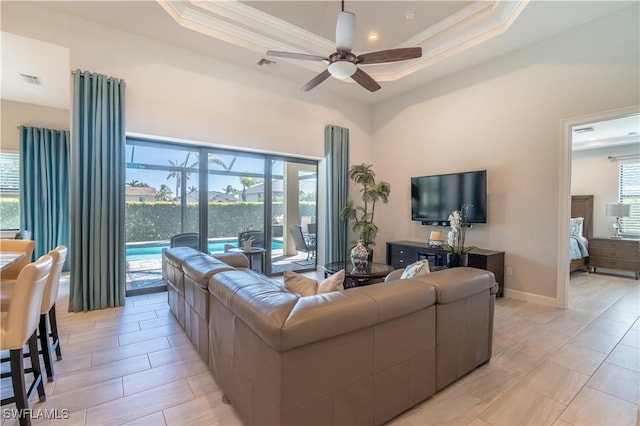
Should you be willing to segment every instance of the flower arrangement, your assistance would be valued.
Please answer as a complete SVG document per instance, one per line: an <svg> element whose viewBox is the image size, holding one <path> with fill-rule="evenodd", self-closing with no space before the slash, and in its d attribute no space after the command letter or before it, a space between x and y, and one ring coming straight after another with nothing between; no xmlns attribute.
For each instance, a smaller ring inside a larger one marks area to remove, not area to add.
<svg viewBox="0 0 640 426"><path fill-rule="evenodd" d="M460 211L456 210L451 213L448 218L451 228L447 235L447 244L443 245L443 249L453 254L465 254L476 248L475 246L464 247L467 226L467 209L472 206L468 204L462 204Z"/></svg>

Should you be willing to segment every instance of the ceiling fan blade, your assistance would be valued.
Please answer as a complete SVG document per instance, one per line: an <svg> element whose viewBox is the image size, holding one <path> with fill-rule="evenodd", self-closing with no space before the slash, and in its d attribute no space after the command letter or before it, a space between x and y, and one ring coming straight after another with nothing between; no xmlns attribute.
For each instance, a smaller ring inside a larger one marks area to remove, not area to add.
<svg viewBox="0 0 640 426"><path fill-rule="evenodd" d="M422 47L412 47L410 48L406 48L392 49L368 53L357 56L357 62L364 65L400 61L422 57Z"/></svg>
<svg viewBox="0 0 640 426"><path fill-rule="evenodd" d="M266 53L269 56L280 57L292 59L310 60L317 61L328 61L328 58L316 55L305 54L301 53L289 52L271 51L271 50Z"/></svg>
<svg viewBox="0 0 640 426"><path fill-rule="evenodd" d="M352 50L355 28L355 14L342 11L338 13L336 28L336 47L337 51L345 51L349 52Z"/></svg>
<svg viewBox="0 0 640 426"><path fill-rule="evenodd" d="M363 87L371 92L375 92L382 87L368 74L364 71L358 68L355 73L350 77Z"/></svg>
<svg viewBox="0 0 640 426"><path fill-rule="evenodd" d="M329 70L325 70L319 74L307 83L300 89L303 91L308 91L312 89L317 86L324 81L330 76Z"/></svg>

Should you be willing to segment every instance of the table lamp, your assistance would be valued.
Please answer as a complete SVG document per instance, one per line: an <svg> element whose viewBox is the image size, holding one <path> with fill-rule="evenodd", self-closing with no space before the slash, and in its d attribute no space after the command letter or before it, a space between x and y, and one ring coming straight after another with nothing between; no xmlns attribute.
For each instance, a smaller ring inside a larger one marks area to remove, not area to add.
<svg viewBox="0 0 640 426"><path fill-rule="evenodd" d="M626 204L606 204L606 215L616 217L616 221L613 226L615 231L614 232L613 238L621 238L620 232L621 222L620 224L621 217L626 217L630 216L630 205Z"/></svg>
<svg viewBox="0 0 640 426"><path fill-rule="evenodd" d="M429 237L428 245L431 247L441 247L443 243L441 231L431 231Z"/></svg>

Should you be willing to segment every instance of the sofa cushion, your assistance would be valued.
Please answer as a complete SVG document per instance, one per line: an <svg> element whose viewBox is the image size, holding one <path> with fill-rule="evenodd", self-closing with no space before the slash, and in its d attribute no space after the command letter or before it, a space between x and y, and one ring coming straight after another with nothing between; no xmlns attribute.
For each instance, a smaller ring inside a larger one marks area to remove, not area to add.
<svg viewBox="0 0 640 426"><path fill-rule="evenodd" d="M344 290L344 283L345 271L342 270L319 282L313 279L304 276L293 271L284 271L284 284L287 289L303 296L310 296L340 290Z"/></svg>
<svg viewBox="0 0 640 426"><path fill-rule="evenodd" d="M168 262L174 265L181 265L183 261L190 257L197 256L203 253L189 247L175 247L163 251L164 256Z"/></svg>
<svg viewBox="0 0 640 426"><path fill-rule="evenodd" d="M421 260L413 263L407 266L400 277L400 279L405 279L414 278L418 276L426 274L430 272L429 261L425 259L426 260Z"/></svg>
<svg viewBox="0 0 640 426"><path fill-rule="evenodd" d="M495 282L495 277L492 272L480 269L467 267L460 267L456 268L451 268L418 277L417 279L435 286L437 302L439 304L450 303L473 295L485 291L489 293Z"/></svg>
<svg viewBox="0 0 640 426"><path fill-rule="evenodd" d="M222 261L200 252L198 256L191 256L185 260L182 267L185 274L189 278L200 287L207 288L210 277L217 273L235 269Z"/></svg>

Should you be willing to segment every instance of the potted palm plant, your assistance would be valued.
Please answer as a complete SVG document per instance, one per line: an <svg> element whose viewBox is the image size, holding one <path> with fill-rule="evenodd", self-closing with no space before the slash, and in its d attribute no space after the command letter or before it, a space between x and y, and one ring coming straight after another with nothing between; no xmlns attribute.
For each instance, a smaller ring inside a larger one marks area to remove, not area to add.
<svg viewBox="0 0 640 426"><path fill-rule="evenodd" d="M360 190L363 206L355 206L354 200L350 198L340 213L341 218L352 221L352 230L358 235L359 242L368 250L370 260L372 255L372 250L369 246L375 244L375 239L378 229L374 222L375 207L377 202L380 201L386 204L390 195L391 187L389 183L382 181L376 183L375 174L370 163L369 165L363 163L352 166L349 171L350 178L355 184L361 186Z"/></svg>

